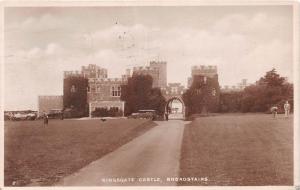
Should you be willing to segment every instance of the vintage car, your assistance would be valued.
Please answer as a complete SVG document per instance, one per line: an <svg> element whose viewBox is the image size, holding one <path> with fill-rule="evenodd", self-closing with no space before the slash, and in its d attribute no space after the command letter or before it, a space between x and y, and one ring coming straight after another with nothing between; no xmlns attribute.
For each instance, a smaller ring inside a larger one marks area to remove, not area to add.
<svg viewBox="0 0 300 190"><path fill-rule="evenodd" d="M129 117L129 118L138 119L149 119L154 120L158 117L157 116L156 110L140 110L136 113L132 113Z"/></svg>
<svg viewBox="0 0 300 190"><path fill-rule="evenodd" d="M33 120L37 119L37 114L35 113L28 113L26 119L29 120Z"/></svg>
<svg viewBox="0 0 300 190"><path fill-rule="evenodd" d="M17 113L13 114L13 115L11 119L15 121L26 120L27 120L27 114L23 113Z"/></svg>
<svg viewBox="0 0 300 190"><path fill-rule="evenodd" d="M61 109L53 109L49 110L49 113L47 114L49 119L55 119L62 118L62 115L63 113Z"/></svg>

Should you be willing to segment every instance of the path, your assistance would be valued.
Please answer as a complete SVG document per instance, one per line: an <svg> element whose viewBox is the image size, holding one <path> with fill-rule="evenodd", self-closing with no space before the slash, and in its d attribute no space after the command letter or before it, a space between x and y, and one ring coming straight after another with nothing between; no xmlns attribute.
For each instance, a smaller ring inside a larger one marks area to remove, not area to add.
<svg viewBox="0 0 300 190"><path fill-rule="evenodd" d="M172 181L167 181L167 177L178 177L179 173L179 166L181 146L185 122L180 120L172 120L168 121L162 121L156 122L158 125L147 132L119 148L113 152L108 154L100 159L95 161L78 171L78 172L64 178L56 186L89 186L132 185L136 185L140 186L145 185L176 185L176 182ZM116 182L111 182L113 180Z"/></svg>

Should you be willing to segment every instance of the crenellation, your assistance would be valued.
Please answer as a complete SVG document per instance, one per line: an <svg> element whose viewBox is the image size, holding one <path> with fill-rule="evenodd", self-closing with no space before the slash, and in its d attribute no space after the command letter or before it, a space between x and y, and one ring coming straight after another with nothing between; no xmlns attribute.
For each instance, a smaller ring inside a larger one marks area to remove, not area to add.
<svg viewBox="0 0 300 190"><path fill-rule="evenodd" d="M84 76L78 71L64 71L64 78L71 77L77 77Z"/></svg>

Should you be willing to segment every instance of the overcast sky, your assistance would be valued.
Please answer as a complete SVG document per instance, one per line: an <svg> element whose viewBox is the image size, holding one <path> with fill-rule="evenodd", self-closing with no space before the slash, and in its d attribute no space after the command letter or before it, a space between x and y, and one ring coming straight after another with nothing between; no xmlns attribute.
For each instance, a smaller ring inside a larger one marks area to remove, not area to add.
<svg viewBox="0 0 300 190"><path fill-rule="evenodd" d="M63 70L80 70L81 65L95 64L108 69L108 77L118 77L125 72L126 68L146 65L152 60L168 61L167 76L168 82L180 82L185 85L190 74L192 65L217 65L220 85L234 85L244 78L253 83L274 67L282 75L292 80L292 6L200 6L196 7L112 7L34 8L5 8L5 110L26 109L37 109L37 95L62 95L63 89Z"/></svg>

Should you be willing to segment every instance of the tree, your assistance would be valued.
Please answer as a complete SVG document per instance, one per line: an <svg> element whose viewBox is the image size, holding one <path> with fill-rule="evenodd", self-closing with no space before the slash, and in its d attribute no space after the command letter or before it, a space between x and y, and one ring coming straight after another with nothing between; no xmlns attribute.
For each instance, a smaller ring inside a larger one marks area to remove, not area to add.
<svg viewBox="0 0 300 190"><path fill-rule="evenodd" d="M273 68L272 70L267 72L264 77L260 78L259 82L258 80L259 85L265 85L269 87L275 87L282 86L284 84L285 80L285 78L280 76L279 73L278 75L276 69Z"/></svg>
<svg viewBox="0 0 300 190"><path fill-rule="evenodd" d="M282 109L284 101L289 100L292 104L293 100L293 85L287 82L284 78L279 75L275 69L271 69L273 70L266 72L265 76L259 79L255 84L245 88L242 94L241 109L242 112L265 112L269 110L271 106L277 105L278 107Z"/></svg>
<svg viewBox="0 0 300 190"><path fill-rule="evenodd" d="M130 115L131 113L138 112L138 110L147 109L151 109L156 110L159 114L163 114L164 112L164 107L166 102L159 88L152 88L153 78L149 75L133 75L132 77L128 78L128 80L127 84L122 86L121 89L122 90L121 95L121 100L125 101L125 110L124 114L126 115Z"/></svg>
<svg viewBox="0 0 300 190"><path fill-rule="evenodd" d="M224 92L220 94L220 112L239 112L241 109L241 104L242 92L238 92L234 91L232 92Z"/></svg>

